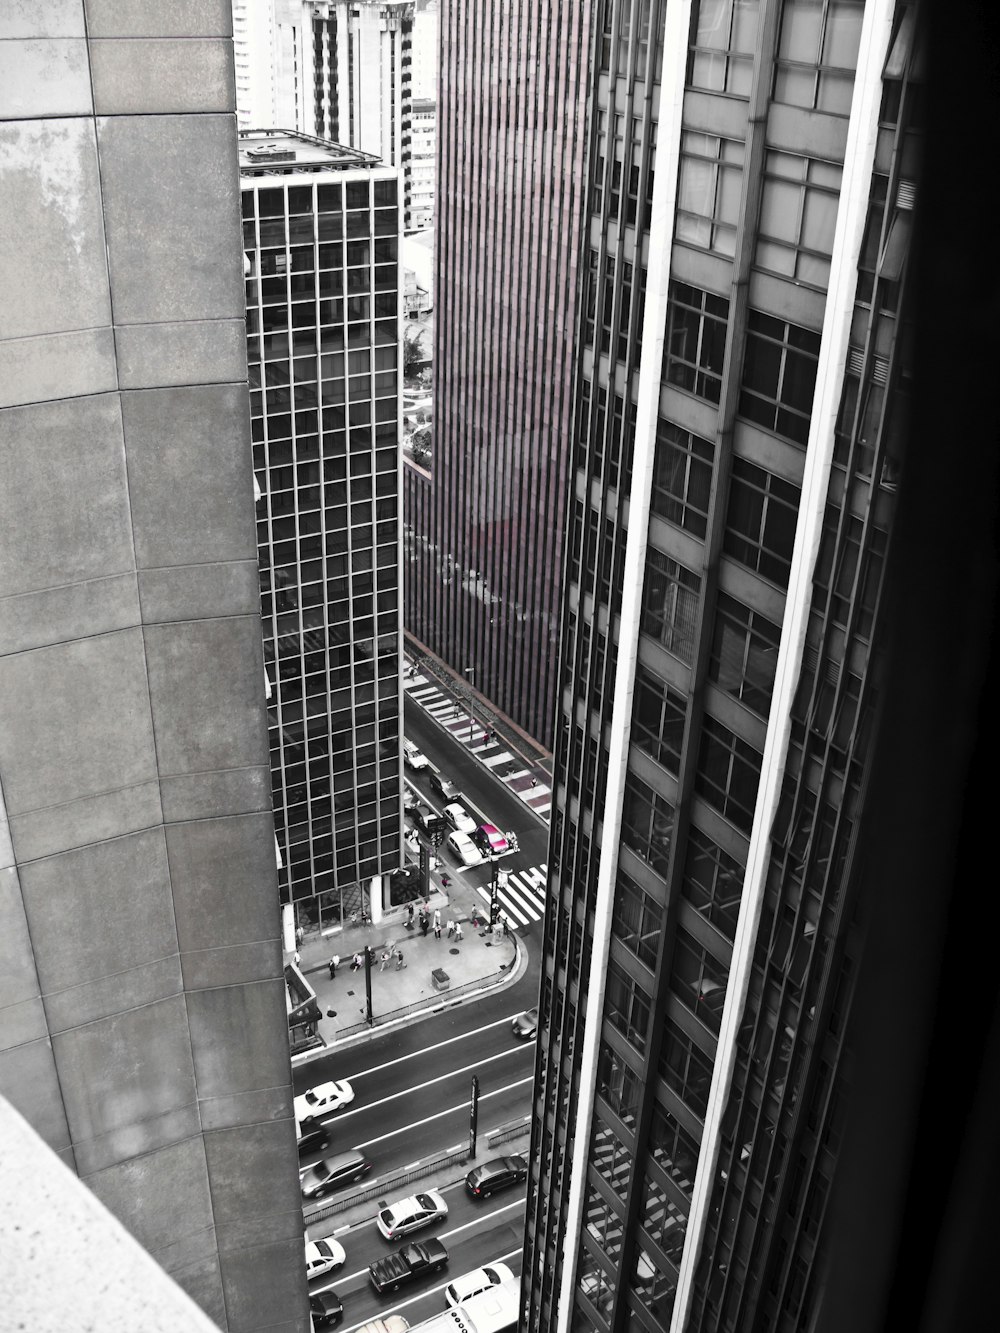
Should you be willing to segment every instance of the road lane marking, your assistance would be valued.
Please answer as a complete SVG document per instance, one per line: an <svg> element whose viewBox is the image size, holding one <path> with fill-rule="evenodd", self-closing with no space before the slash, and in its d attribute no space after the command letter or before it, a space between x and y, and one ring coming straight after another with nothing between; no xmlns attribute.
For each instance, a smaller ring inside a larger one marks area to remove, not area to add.
<svg viewBox="0 0 1000 1333"><path fill-rule="evenodd" d="M487 1033L499 1026L509 1026L522 1010L481 1026L416 1051L362 1071L352 1076L352 1083L363 1077L384 1071L412 1059L424 1060L428 1056L458 1042ZM512 1050L524 1049L524 1046L514 1046Z"/></svg>
<svg viewBox="0 0 1000 1333"><path fill-rule="evenodd" d="M357 1152L403 1133L409 1133L414 1129L430 1123L435 1120L458 1111L466 1112L470 1106L467 1099L462 1102L382 1135L353 1146ZM533 1084L533 1075L486 1093L480 1093L479 1099L480 1104L492 1097L496 1097L522 1086ZM533 1050L530 1044L526 1049Z"/></svg>

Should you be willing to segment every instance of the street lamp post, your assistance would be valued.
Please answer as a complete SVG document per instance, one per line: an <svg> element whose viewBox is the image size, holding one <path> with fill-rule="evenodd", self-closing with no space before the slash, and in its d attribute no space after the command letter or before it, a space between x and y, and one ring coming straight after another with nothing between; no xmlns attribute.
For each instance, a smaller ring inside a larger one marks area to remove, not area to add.
<svg viewBox="0 0 1000 1333"><path fill-rule="evenodd" d="M373 1026L372 986L371 981L371 967L374 950L372 945L366 943L364 953L366 992L366 1021L369 1027Z"/></svg>
<svg viewBox="0 0 1000 1333"><path fill-rule="evenodd" d="M496 924L499 914L499 891L506 888L508 879L507 871L499 869L497 860L494 856L492 860L492 869L490 899L490 923L491 927Z"/></svg>
<svg viewBox="0 0 1000 1333"><path fill-rule="evenodd" d="M463 676L467 676L471 677L469 684L470 686L470 692L468 697L471 733L470 738L470 745L474 743L475 727L476 724L474 710L474 702L471 690L474 689L474 678L476 667L468 667L463 670Z"/></svg>

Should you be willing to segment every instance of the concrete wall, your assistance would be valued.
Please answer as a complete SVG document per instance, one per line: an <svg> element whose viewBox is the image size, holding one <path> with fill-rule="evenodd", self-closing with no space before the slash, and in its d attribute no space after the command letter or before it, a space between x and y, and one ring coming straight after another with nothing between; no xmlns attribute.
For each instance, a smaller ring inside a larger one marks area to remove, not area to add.
<svg viewBox="0 0 1000 1333"><path fill-rule="evenodd" d="M272 828L250 448L230 6L227 0L6 0L0 8L0 701L0 1091L218 1324L232 1330L308 1328Z"/></svg>

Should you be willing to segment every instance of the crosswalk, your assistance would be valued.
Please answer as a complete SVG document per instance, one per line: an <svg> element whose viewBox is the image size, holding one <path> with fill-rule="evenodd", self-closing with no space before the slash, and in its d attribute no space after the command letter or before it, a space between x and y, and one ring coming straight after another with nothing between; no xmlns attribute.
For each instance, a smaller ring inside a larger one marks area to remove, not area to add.
<svg viewBox="0 0 1000 1333"><path fill-rule="evenodd" d="M512 928L516 929L541 920L544 916L546 869L544 865L508 872L506 885L498 889L498 899L501 911L505 913ZM485 885L477 886L477 892L488 909L490 902L490 885L488 881Z"/></svg>

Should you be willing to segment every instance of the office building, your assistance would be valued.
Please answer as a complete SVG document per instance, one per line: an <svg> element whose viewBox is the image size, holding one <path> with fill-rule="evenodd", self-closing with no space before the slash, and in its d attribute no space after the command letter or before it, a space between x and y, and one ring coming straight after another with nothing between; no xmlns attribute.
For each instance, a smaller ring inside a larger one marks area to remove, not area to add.
<svg viewBox="0 0 1000 1333"><path fill-rule="evenodd" d="M282 901L296 903L302 921L335 921L368 901L372 878L399 866L401 825L398 392L400 321L398 172L364 153L294 132L247 133L240 140L253 460L258 489L257 523L272 782Z"/></svg>
<svg viewBox="0 0 1000 1333"><path fill-rule="evenodd" d="M518 8L479 0L461 0L441 7L438 113L433 474L406 465L404 498L407 571L406 629L546 749L551 747L565 502L571 448L571 381L585 149L584 116L589 6L532 4Z"/></svg>
<svg viewBox="0 0 1000 1333"><path fill-rule="evenodd" d="M235 71L237 120L239 129L244 130L256 125L275 123L275 29L274 0L231 0Z"/></svg>
<svg viewBox="0 0 1000 1333"><path fill-rule="evenodd" d="M525 1262L525 1329L644 1333L810 1329L823 1292L827 1206L847 1104L844 1035L859 958L857 889L864 833L879 816L866 802L889 608L883 594L913 376L905 281L924 112L913 6L901 0L604 0L596 5L570 531L562 631L555 781Z"/></svg>
<svg viewBox="0 0 1000 1333"><path fill-rule="evenodd" d="M436 102L432 99L414 99L412 104L411 133L412 138L410 168L411 192L411 231L423 230L433 226L436 188Z"/></svg>
<svg viewBox="0 0 1000 1333"><path fill-rule="evenodd" d="M267 752L245 349L231 18L227 5L4 5L0 11L0 133L3 182L0 204L0 715L0 1094L221 1329L308 1328ZM85 1237L37 1230L33 1202L4 1195L5 1216L20 1205L38 1269L59 1283L62 1251ZM80 1215L69 1189L65 1217Z"/></svg>

